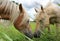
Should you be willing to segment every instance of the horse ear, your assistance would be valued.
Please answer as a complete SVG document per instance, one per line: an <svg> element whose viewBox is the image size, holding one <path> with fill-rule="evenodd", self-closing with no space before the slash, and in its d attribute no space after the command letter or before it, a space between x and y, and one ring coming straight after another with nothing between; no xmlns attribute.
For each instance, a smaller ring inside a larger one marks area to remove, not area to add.
<svg viewBox="0 0 60 41"><path fill-rule="evenodd" d="M41 10L44 11L43 8L42 4L41 6Z"/></svg>
<svg viewBox="0 0 60 41"><path fill-rule="evenodd" d="M39 10L35 9L36 12L39 12L37 11Z"/></svg>
<svg viewBox="0 0 60 41"><path fill-rule="evenodd" d="M19 9L21 13L23 10L22 4L19 4Z"/></svg>

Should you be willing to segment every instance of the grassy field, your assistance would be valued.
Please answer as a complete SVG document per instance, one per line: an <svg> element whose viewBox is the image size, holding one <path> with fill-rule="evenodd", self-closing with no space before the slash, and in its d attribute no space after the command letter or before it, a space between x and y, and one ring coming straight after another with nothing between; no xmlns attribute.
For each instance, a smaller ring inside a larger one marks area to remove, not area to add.
<svg viewBox="0 0 60 41"><path fill-rule="evenodd" d="M50 33L47 32L47 28L44 31L45 34L41 34L41 37L40 38L33 38L33 39L31 39L25 36L26 36L19 32L19 31L14 28L14 26L11 24L11 25L9 25L8 27L6 27L0 24L0 41L60 41L60 34L58 33L58 35L56 34L56 26L55 25L52 25L50 26L51 32ZM31 27L32 27L32 30L34 32L36 24L33 22L30 23ZM57 37L56 37L57 36Z"/></svg>

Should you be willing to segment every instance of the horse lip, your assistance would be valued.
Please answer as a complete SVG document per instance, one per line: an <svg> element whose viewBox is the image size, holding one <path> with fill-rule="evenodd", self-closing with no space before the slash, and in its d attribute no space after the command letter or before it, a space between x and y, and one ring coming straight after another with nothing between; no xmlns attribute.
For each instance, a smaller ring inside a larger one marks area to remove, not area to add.
<svg viewBox="0 0 60 41"><path fill-rule="evenodd" d="M33 38L33 34L31 33L25 33L26 36L32 39Z"/></svg>

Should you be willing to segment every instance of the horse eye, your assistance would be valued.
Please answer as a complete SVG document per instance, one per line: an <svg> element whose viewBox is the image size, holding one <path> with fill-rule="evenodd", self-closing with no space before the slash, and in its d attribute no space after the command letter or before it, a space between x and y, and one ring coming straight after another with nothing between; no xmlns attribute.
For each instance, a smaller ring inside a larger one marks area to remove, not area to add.
<svg viewBox="0 0 60 41"><path fill-rule="evenodd" d="M43 18L43 19L38 22L42 23L44 23L42 22L46 19Z"/></svg>
<svg viewBox="0 0 60 41"><path fill-rule="evenodd" d="M42 23L44 21L41 20L38 22Z"/></svg>
<svg viewBox="0 0 60 41"><path fill-rule="evenodd" d="M43 20L38 21L41 22Z"/></svg>

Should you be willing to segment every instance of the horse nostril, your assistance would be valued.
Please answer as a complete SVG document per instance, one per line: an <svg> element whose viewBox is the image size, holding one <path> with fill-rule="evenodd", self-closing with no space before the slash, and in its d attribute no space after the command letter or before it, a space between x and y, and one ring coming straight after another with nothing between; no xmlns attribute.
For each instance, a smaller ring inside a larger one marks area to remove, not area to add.
<svg viewBox="0 0 60 41"><path fill-rule="evenodd" d="M41 34L41 33L42 32L38 31L34 33L34 37L36 38L40 38Z"/></svg>
<svg viewBox="0 0 60 41"><path fill-rule="evenodd" d="M33 34L31 33L25 33L26 36L32 39L33 38Z"/></svg>

